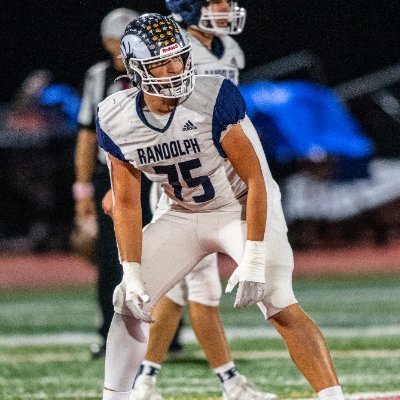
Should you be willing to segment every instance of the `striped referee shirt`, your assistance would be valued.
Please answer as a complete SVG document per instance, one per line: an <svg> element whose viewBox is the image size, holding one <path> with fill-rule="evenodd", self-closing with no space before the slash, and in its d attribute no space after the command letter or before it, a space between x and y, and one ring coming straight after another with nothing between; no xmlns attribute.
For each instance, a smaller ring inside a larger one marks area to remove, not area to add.
<svg viewBox="0 0 400 400"><path fill-rule="evenodd" d="M115 82L116 78L125 73L115 69L115 68L111 61L104 61L96 64L89 68L85 76L82 99L81 105L78 117L79 128L91 130L95 133L96 129L95 124L98 104L110 95L117 92L131 87L130 81L126 78L121 79ZM99 148L98 155L98 160L106 165L106 158L103 150Z"/></svg>

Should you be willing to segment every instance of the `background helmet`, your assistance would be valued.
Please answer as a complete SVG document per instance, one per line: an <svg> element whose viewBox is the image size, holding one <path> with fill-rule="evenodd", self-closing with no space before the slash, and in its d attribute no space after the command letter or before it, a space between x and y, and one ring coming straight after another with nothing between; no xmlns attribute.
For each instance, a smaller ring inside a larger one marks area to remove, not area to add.
<svg viewBox="0 0 400 400"><path fill-rule="evenodd" d="M190 41L185 32L174 20L159 14L144 14L130 23L127 27L121 40L121 52L125 67L129 76L133 83L146 93L160 97L171 98L177 98L187 95L193 90L195 78L194 69L192 61L192 50ZM153 77L148 67L153 63L171 59L177 57L181 57L183 65L183 72L178 75L160 78Z"/></svg>
<svg viewBox="0 0 400 400"><path fill-rule="evenodd" d="M166 0L166 5L177 21L182 22L190 26L195 26L201 30L215 34L222 35L227 34L231 35L240 34L243 30L246 19L246 9L238 7L238 6L236 1L229 1L230 10L226 12L211 12L210 9L209 0ZM218 21L219 20L227 21L227 26L219 26Z"/></svg>
<svg viewBox="0 0 400 400"><path fill-rule="evenodd" d="M119 8L113 10L106 15L102 21L101 26L101 34L102 38L108 38L120 40L124 33L126 26L133 20L138 17L139 17L139 13L133 10L126 8Z"/></svg>

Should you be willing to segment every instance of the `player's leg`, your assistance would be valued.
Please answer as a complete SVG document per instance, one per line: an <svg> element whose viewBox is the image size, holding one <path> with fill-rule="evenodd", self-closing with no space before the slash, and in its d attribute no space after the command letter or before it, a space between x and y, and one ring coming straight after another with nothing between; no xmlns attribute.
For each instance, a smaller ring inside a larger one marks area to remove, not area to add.
<svg viewBox="0 0 400 400"><path fill-rule="evenodd" d="M182 314L183 307L170 299L165 295L157 304L154 308L152 314L153 318L155 321L150 328L150 336L148 348L145 359L157 364L162 364L168 356L168 350L179 324Z"/></svg>
<svg viewBox="0 0 400 400"><path fill-rule="evenodd" d="M187 214L172 212L164 215L158 220L145 228L143 238L142 261L142 276L151 299L144 307L145 311L150 311L161 297L173 286L183 278L205 255L198 242L196 235L196 218L191 214ZM107 340L106 365L106 389L103 395L103 400L128 400L135 376L139 367L143 360L147 346L149 326L131 317L130 313L125 304L125 293L123 283L116 288L114 295L114 308L117 314L127 315L128 319L117 315L112 322L112 329Z"/></svg>
<svg viewBox="0 0 400 400"><path fill-rule="evenodd" d="M293 259L293 252L287 239L286 228L280 202L275 203L272 213L273 225L268 238L268 247L266 273L267 291L266 299L260 307L268 319L281 335L287 346L290 354L294 362L313 388L318 393L324 389L338 386L338 381L327 345L319 329L297 303L292 287L292 274L294 266ZM332 390L327 392L331 394Z"/></svg>
<svg viewBox="0 0 400 400"><path fill-rule="evenodd" d="M185 279L188 289L189 311L192 326L198 340L205 354L209 364L220 381L224 399L227 400L245 399L258 400L271 400L277 397L275 394L259 391L251 387L244 376L240 374L231 356L229 346L225 334L220 314L219 305L222 292L217 263L217 254L213 254L203 259L189 275ZM237 265L230 258L229 262L232 266L232 271Z"/></svg>
<svg viewBox="0 0 400 400"><path fill-rule="evenodd" d="M159 318L160 324L152 324L150 335L155 335L150 338L148 351L145 360L149 359L157 362L160 361L160 364L166 359L167 355L171 350L172 345L177 346L181 349L179 334L182 326L182 316L183 308L187 303L187 286L186 282L187 278L193 272L190 272L186 277L172 288L156 305L152 313ZM163 323L164 315L170 315L171 321ZM156 337L159 335L163 336L163 341L162 345ZM178 351L177 349L172 351Z"/></svg>
<svg viewBox="0 0 400 400"><path fill-rule="evenodd" d="M110 328L107 340L105 364L105 375L103 395L103 400L128 400L131 393L131 389L133 382L132 371L135 371L140 363L138 360L144 357L146 351L149 327L149 324L140 321L131 316L122 315L115 312Z"/></svg>
<svg viewBox="0 0 400 400"><path fill-rule="evenodd" d="M319 392L327 388L339 385L327 345L322 334L317 326L298 304L295 304L285 308L268 319L281 335L285 342L291 356L294 362L316 392Z"/></svg>
<svg viewBox="0 0 400 400"><path fill-rule="evenodd" d="M270 225L267 237L267 258L266 275L267 295L264 301L258 304L264 315L273 325L282 336L295 363L322 400L330 397L336 400L343 400L343 395L325 342L319 329L298 305L292 288L293 254L287 239L286 228L279 200L272 206L273 212L271 219L274 225ZM240 218L233 218L231 222L228 221L220 233L221 245L230 256L238 262L240 262L246 235L246 227L243 214Z"/></svg>
<svg viewBox="0 0 400 400"><path fill-rule="evenodd" d="M219 305L222 292L217 263L217 254L212 254L203 259L196 267L186 278L188 290L189 314L192 327L211 367L216 368L232 361L228 345L225 336L219 310Z"/></svg>
<svg viewBox="0 0 400 400"><path fill-rule="evenodd" d="M185 305L187 296L185 278L172 288L167 295L158 301L152 312L152 316L155 321L150 327L150 333L147 351L136 378L130 400L156 400L162 398L156 386L156 378L161 369L163 363L167 356L169 348L179 324L182 314L183 305ZM171 300L171 296L175 301Z"/></svg>
<svg viewBox="0 0 400 400"><path fill-rule="evenodd" d="M154 400L161 398L156 386L156 377L161 369L163 363L167 356L169 348L178 328L182 315L182 308L187 302L187 290L184 278L178 283L161 299L157 303L153 309L152 314L155 321L150 327L150 333L147 351L138 373L135 379L134 387L132 391L131 400L151 399ZM153 222L157 222L168 209L168 199L162 195L161 186L153 183L151 187L149 199L150 203L150 207L153 213Z"/></svg>
<svg viewBox="0 0 400 400"><path fill-rule="evenodd" d="M267 296L260 306L268 319L281 335L295 364L321 399L343 400L343 394L339 384L327 345L318 327L297 303L292 288L292 277L293 265L275 265L268 263L266 272L267 282ZM281 237L276 240L271 240L276 248L290 256L291 250L285 237Z"/></svg>
<svg viewBox="0 0 400 400"><path fill-rule="evenodd" d="M271 265L267 267L268 285L268 291L266 299L260 307L264 314L281 335L295 364L322 400L328 398L342 400L343 396L327 346L322 334L317 326L298 304L294 296L291 283L292 267L288 266L277 266Z"/></svg>
<svg viewBox="0 0 400 400"><path fill-rule="evenodd" d="M184 326L184 322L183 317L181 317L176 330L169 347L167 351L171 354L174 354L175 356L179 356L183 349L183 345L181 341L182 339L181 340L182 331Z"/></svg>
<svg viewBox="0 0 400 400"><path fill-rule="evenodd" d="M182 308L188 303L188 286L190 286L195 300L211 304L211 306L194 301L190 303L198 311L193 318L193 328L199 339L207 358L212 356L211 365L214 369L231 361L228 347L226 343L221 325L218 308L219 301L221 294L221 288L216 261L217 255L213 254L206 257L180 282L171 289L157 304L153 310L152 316L156 321L150 328L149 346L144 360L137 376L131 400L153 399L160 395L156 387L156 376L161 368L161 365L167 356L169 346L179 323L179 319L182 314ZM215 335L224 337L222 341L217 340L217 344L213 346L213 329L222 330Z"/></svg>

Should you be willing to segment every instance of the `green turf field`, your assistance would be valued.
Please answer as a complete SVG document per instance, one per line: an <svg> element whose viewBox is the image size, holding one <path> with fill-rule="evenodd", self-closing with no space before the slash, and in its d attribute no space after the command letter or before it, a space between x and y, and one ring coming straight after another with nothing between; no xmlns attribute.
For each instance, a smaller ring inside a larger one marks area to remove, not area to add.
<svg viewBox="0 0 400 400"><path fill-rule="evenodd" d="M51 291L1 291L0 296L0 400L45 399L100 399L103 373L103 360L90 361L87 343L90 339L98 318L95 301L95 291L91 288ZM400 277L384 278L375 277L340 280L297 281L295 285L297 296L303 306L322 328L327 336L337 370L346 393L394 391L400 389ZM232 308L233 296L224 295L223 299L222 312L228 335L236 338L230 342L239 370L248 376L256 386L278 393L281 398L300 398L313 396L310 388L292 364L282 343L262 320L261 315L257 309L236 310ZM184 335L189 339L182 358L168 361L159 376L160 389L166 398L189 399L220 398L218 383L208 367L198 346L190 340L190 335ZM76 344L66 344L65 339L76 337ZM30 344L32 338L41 339L40 344Z"/></svg>

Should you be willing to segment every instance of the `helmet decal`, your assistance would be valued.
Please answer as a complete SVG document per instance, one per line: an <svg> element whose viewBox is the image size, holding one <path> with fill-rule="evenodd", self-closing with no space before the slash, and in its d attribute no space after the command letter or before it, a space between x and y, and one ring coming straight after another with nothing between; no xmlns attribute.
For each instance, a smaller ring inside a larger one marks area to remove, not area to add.
<svg viewBox="0 0 400 400"><path fill-rule="evenodd" d="M124 37L131 34L140 38L149 51L152 57L160 54L159 49L170 45L171 44L177 43L182 47L186 46L185 40L182 34L183 32L173 20L158 14L145 14L128 25L124 33ZM134 49L126 48L129 51Z"/></svg>

